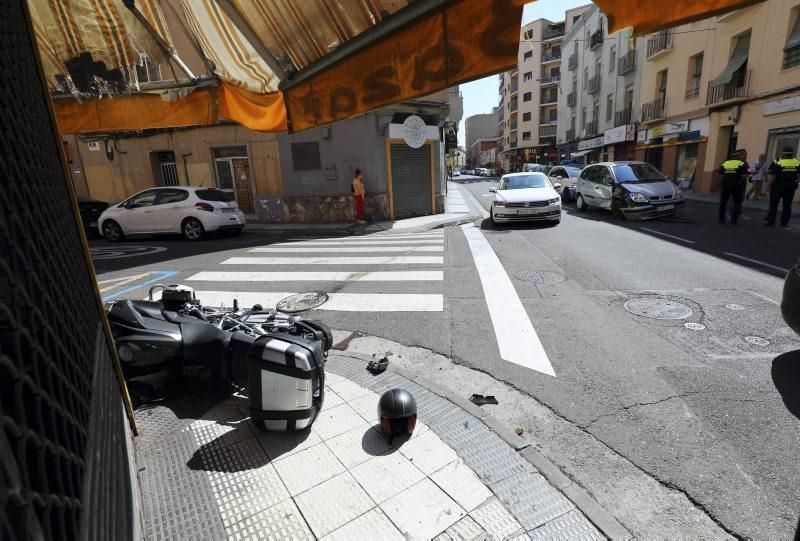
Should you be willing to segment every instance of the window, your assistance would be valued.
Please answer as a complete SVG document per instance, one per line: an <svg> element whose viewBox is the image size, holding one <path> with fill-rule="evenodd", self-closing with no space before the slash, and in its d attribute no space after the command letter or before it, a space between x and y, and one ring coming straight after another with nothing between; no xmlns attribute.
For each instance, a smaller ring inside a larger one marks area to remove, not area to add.
<svg viewBox="0 0 800 541"><path fill-rule="evenodd" d="M532 79L532 72L525 72L523 76L523 81L531 81Z"/></svg>
<svg viewBox="0 0 800 541"><path fill-rule="evenodd" d="M526 141L530 140L531 136L531 132L529 131L527 132L523 132L522 135L522 140Z"/></svg>
<svg viewBox="0 0 800 541"><path fill-rule="evenodd" d="M666 69L658 72L657 76L656 99L665 100L667 88L668 70Z"/></svg>
<svg viewBox="0 0 800 541"><path fill-rule="evenodd" d="M586 125L586 110L584 106L581 111L581 129L585 129Z"/></svg>
<svg viewBox="0 0 800 541"><path fill-rule="evenodd" d="M610 49L609 58L609 66L608 70L609 74L614 72L617 61L616 50L616 46L612 45Z"/></svg>
<svg viewBox="0 0 800 541"><path fill-rule="evenodd" d="M131 204L131 208L145 207L153 205L158 194L159 190L149 190L140 193L135 196L130 200Z"/></svg>
<svg viewBox="0 0 800 541"><path fill-rule="evenodd" d="M531 112L525 112L527 113L523 113L523 121L530 121L531 119Z"/></svg>
<svg viewBox="0 0 800 541"><path fill-rule="evenodd" d="M784 56L783 67L784 69L794 67L800 64L800 5L791 10L791 17L794 22L790 26L791 31L784 48Z"/></svg>
<svg viewBox="0 0 800 541"><path fill-rule="evenodd" d="M532 100L532 94L531 92L527 92L523 94L523 102L527 102Z"/></svg>
<svg viewBox="0 0 800 541"><path fill-rule="evenodd" d="M613 94L608 94L607 98L606 107L606 113L605 117L606 122L610 122L612 118L613 108Z"/></svg>
<svg viewBox="0 0 800 541"><path fill-rule="evenodd" d="M527 61L531 59L532 57L532 51L527 51L529 52L525 52L523 56L523 61Z"/></svg>
<svg viewBox="0 0 800 541"><path fill-rule="evenodd" d="M167 189L159 191L156 204L160 205L179 202L187 199L189 194L186 190L174 189Z"/></svg>
<svg viewBox="0 0 800 541"><path fill-rule="evenodd" d="M687 80L686 99L694 98L699 96L703 65L704 56L702 52L693 56L689 60L689 70Z"/></svg>
<svg viewBox="0 0 800 541"><path fill-rule="evenodd" d="M585 33L584 46L584 48L588 48L590 39L590 34L591 36L589 29L587 29Z"/></svg>
<svg viewBox="0 0 800 541"><path fill-rule="evenodd" d="M295 171L317 170L321 170L321 160L318 142L299 142L297 143L291 143L291 147L292 159Z"/></svg>
<svg viewBox="0 0 800 541"><path fill-rule="evenodd" d="M525 31L524 35L524 39L529 40L531 40L533 37L533 31L532 29L530 30Z"/></svg>
<svg viewBox="0 0 800 541"><path fill-rule="evenodd" d="M197 190L194 194L200 199L206 201L227 202L231 202L235 200L234 194L230 192L226 192L221 190L211 188L213 189Z"/></svg>
<svg viewBox="0 0 800 541"><path fill-rule="evenodd" d="M588 67L584 67L583 81L582 88L586 90L587 86L589 76L588 71Z"/></svg>

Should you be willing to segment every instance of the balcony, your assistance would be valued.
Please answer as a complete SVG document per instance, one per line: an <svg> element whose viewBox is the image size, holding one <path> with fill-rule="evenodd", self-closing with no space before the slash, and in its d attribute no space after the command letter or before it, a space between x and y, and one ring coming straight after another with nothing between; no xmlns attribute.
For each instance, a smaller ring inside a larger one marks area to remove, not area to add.
<svg viewBox="0 0 800 541"><path fill-rule="evenodd" d="M541 61L542 64L551 62L560 61L562 56L560 50L556 50L554 51L549 51L542 54Z"/></svg>
<svg viewBox="0 0 800 541"><path fill-rule="evenodd" d="M558 96L557 92L550 92L548 93L546 92L541 94L540 99L540 105L542 106L546 105L557 104Z"/></svg>
<svg viewBox="0 0 800 541"><path fill-rule="evenodd" d="M576 91L573 90L572 92L567 95L567 103L568 107L574 107L576 104L577 99L577 95Z"/></svg>
<svg viewBox="0 0 800 541"><path fill-rule="evenodd" d="M512 101L511 103L510 101L509 110L510 112L514 112L517 111L518 107L518 102L516 101Z"/></svg>
<svg viewBox="0 0 800 541"><path fill-rule="evenodd" d="M578 58L576 53L573 53L568 59L568 70L573 71L577 68L578 64Z"/></svg>
<svg viewBox="0 0 800 541"><path fill-rule="evenodd" d="M659 98L650 102L643 104L641 108L641 116L640 121L644 123L660 120L665 118L665 112L666 98Z"/></svg>
<svg viewBox="0 0 800 541"><path fill-rule="evenodd" d="M647 41L646 57L649 61L672 49L672 42L673 34L672 30L664 30L650 37Z"/></svg>
<svg viewBox="0 0 800 541"><path fill-rule="evenodd" d="M544 78L538 79L538 83L539 82L541 86L545 86L556 85L560 82L560 76L552 76L554 77Z"/></svg>
<svg viewBox="0 0 800 541"><path fill-rule="evenodd" d="M685 94L685 99L689 100L690 99L698 98L700 93L700 83L699 79L695 80L691 80L687 82L687 86Z"/></svg>
<svg viewBox="0 0 800 541"><path fill-rule="evenodd" d="M516 138L511 138L509 141L508 150L512 150L517 148L518 142Z"/></svg>
<svg viewBox="0 0 800 541"><path fill-rule="evenodd" d="M747 97L749 92L749 83L751 78L752 70L736 72L730 82L722 84L713 84L713 81L709 83L706 103L709 106L737 100Z"/></svg>
<svg viewBox="0 0 800 541"><path fill-rule="evenodd" d="M585 136L590 137L588 136L593 136L597 135L598 129L598 120L592 120L586 124L585 129Z"/></svg>
<svg viewBox="0 0 800 541"><path fill-rule="evenodd" d="M589 42L590 50L594 50L601 46L603 42L604 38L602 28L597 30L593 33L590 36Z"/></svg>
<svg viewBox="0 0 800 541"><path fill-rule="evenodd" d="M563 37L565 34L565 29L562 27L558 27L554 28L547 28L543 31L542 36L542 41L546 41Z"/></svg>
<svg viewBox="0 0 800 541"><path fill-rule="evenodd" d="M514 69L513 67L510 73L510 76L513 80L513 78L518 76L518 69L516 66Z"/></svg>
<svg viewBox="0 0 800 541"><path fill-rule="evenodd" d="M510 123L510 131L516 131L518 127L517 121L514 121Z"/></svg>
<svg viewBox="0 0 800 541"><path fill-rule="evenodd" d="M576 132L574 128L566 130L565 139L567 141L572 141L576 139Z"/></svg>
<svg viewBox="0 0 800 541"><path fill-rule="evenodd" d="M623 56L618 60L618 75L624 75L635 70L636 64L636 50L631 50Z"/></svg>
<svg viewBox="0 0 800 541"><path fill-rule="evenodd" d="M509 87L509 93L512 95L518 92L518 83L514 82L512 82Z"/></svg>
<svg viewBox="0 0 800 541"><path fill-rule="evenodd" d="M587 90L590 95L595 93L599 91L601 82L600 77L597 75L589 79L588 84L588 88Z"/></svg>
<svg viewBox="0 0 800 541"><path fill-rule="evenodd" d="M615 127L626 125L631 123L632 113L632 109L629 107L617 112L616 110L615 114L614 123Z"/></svg>
<svg viewBox="0 0 800 541"><path fill-rule="evenodd" d="M546 138L555 138L556 134L557 126L555 125L549 125L545 126L540 126L539 131L539 139Z"/></svg>

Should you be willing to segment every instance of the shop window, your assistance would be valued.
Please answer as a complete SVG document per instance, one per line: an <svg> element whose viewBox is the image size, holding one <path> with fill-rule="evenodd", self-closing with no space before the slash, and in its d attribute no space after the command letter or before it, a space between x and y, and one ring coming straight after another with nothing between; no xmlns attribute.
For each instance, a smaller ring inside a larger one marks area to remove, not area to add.
<svg viewBox="0 0 800 541"><path fill-rule="evenodd" d="M291 147L292 159L295 171L322 170L320 151L318 142L298 142L296 143L291 143Z"/></svg>
<svg viewBox="0 0 800 541"><path fill-rule="evenodd" d="M532 116L531 112L525 112L527 113L523 113L523 121L530 121Z"/></svg>
<svg viewBox="0 0 800 541"><path fill-rule="evenodd" d="M698 157L699 144L694 143L680 145L678 152L676 168L676 183L682 188L691 188L694 181Z"/></svg>
<svg viewBox="0 0 800 541"><path fill-rule="evenodd" d="M790 26L791 31L784 48L784 57L783 68L791 68L800 65L800 6L792 8L789 19L793 22Z"/></svg>

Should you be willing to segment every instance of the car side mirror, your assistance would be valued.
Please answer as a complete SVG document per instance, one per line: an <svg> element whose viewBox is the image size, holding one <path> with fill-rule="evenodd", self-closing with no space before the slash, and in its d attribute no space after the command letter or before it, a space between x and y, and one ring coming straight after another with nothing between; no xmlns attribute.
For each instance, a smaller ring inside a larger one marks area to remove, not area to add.
<svg viewBox="0 0 800 541"><path fill-rule="evenodd" d="M489 189L490 193L496 193L497 190L495 188L491 188Z"/></svg>
<svg viewBox="0 0 800 541"><path fill-rule="evenodd" d="M665 176L665 177L667 181L671 181L671 180L670 176Z"/></svg>
<svg viewBox="0 0 800 541"><path fill-rule="evenodd" d="M553 187L556 189L561 188L562 186L562 184L560 183L554 183ZM561 177L556 177L559 178Z"/></svg>

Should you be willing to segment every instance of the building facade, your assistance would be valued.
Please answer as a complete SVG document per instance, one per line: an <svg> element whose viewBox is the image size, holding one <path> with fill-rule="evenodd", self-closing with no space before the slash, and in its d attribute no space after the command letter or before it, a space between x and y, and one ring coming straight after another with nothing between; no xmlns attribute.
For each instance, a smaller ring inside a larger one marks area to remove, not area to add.
<svg viewBox="0 0 800 541"><path fill-rule="evenodd" d="M584 6L566 12L564 21L555 22L540 18L521 27L518 63L515 68L499 75L499 90L500 98L497 116L498 151L501 167L508 172L520 169L523 163L555 163L559 158L556 144L557 126L559 114L559 96L562 91L562 73L563 39L567 31L589 6Z"/></svg>
<svg viewBox="0 0 800 541"><path fill-rule="evenodd" d="M467 154L468 166L479 167L480 155L480 151L473 151L476 142L480 140L492 139L496 139L496 134L497 122L496 120L497 108L493 108L491 113L473 115L465 119L465 147Z"/></svg>
<svg viewBox="0 0 800 541"><path fill-rule="evenodd" d="M496 168L496 162L497 139L493 137L477 139L469 150L469 160L472 167L491 168Z"/></svg>
<svg viewBox="0 0 800 541"><path fill-rule="evenodd" d="M641 122L637 135L637 158L649 160L672 178L702 194L716 190L716 170L733 149L746 149L751 163L763 152L771 162L785 145L800 148L800 5L791 0L768 0L753 6L642 38L646 49L641 78Z"/></svg>
<svg viewBox="0 0 800 541"><path fill-rule="evenodd" d="M635 127L639 102L638 67L641 63L642 51L631 38L630 29L606 36L607 23L604 16L595 5L585 10L564 37L561 64L562 77L558 105L560 113L557 130L559 160L570 160L580 163L633 159L635 150Z"/></svg>

